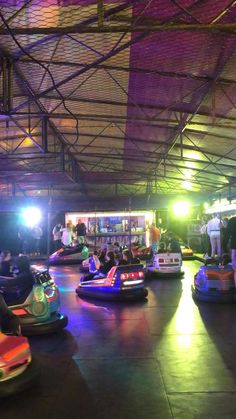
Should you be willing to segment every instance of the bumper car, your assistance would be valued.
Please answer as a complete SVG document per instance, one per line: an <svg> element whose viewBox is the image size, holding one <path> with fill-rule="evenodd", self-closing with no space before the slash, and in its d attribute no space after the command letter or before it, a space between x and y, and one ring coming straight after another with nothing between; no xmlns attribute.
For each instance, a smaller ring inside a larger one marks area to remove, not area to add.
<svg viewBox="0 0 236 419"><path fill-rule="evenodd" d="M37 372L34 364L31 360L31 352L27 338L20 336L10 336L6 335L0 331L0 398L6 397L24 390L33 385L33 384L37 377Z"/></svg>
<svg viewBox="0 0 236 419"><path fill-rule="evenodd" d="M59 291L57 286L47 270L33 271L34 282L32 289L23 292L19 287L6 287L6 277L0 277L0 288L3 297L11 313L19 317L22 334L26 336L44 334L56 332L67 326L68 321L68 317L59 313L60 305Z"/></svg>
<svg viewBox="0 0 236 419"><path fill-rule="evenodd" d="M83 260L88 258L89 256L89 251L86 245L79 245L77 246L76 246L61 248L49 256L48 263L51 265L75 264L81 263Z"/></svg>
<svg viewBox="0 0 236 419"><path fill-rule="evenodd" d="M182 256L183 260L190 260L194 258L193 250L189 246L184 243L185 242L180 241L180 244Z"/></svg>
<svg viewBox="0 0 236 419"><path fill-rule="evenodd" d="M82 278L76 290L77 295L81 297L87 297L105 300L118 301L133 301L145 298L147 296L148 292L144 285L144 274L143 265L138 264L136 265L127 265L115 266L108 272L107 276L102 278L94 277L92 280L86 281Z"/></svg>
<svg viewBox="0 0 236 419"><path fill-rule="evenodd" d="M200 301L225 303L234 301L235 291L234 276L234 272L231 264L224 265L217 265L211 264L209 265L201 266L194 278L194 283L192 286L192 294L193 298Z"/></svg>
<svg viewBox="0 0 236 419"><path fill-rule="evenodd" d="M147 265L147 274L160 277L166 277L168 278L179 277L184 274L181 270L182 264L182 258L180 253L157 253L154 257L152 264Z"/></svg>

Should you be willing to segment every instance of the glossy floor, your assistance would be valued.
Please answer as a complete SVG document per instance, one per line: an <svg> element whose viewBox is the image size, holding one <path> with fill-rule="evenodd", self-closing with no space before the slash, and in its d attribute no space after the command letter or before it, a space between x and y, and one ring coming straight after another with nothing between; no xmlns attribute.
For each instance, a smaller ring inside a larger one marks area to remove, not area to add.
<svg viewBox="0 0 236 419"><path fill-rule="evenodd" d="M0 414L1 419L72 419L76 418L87 419L93 418L110 419L159 419L236 418L236 304L195 304L191 296L191 285L194 273L199 269L200 262L187 260L184 264L185 275L183 279L153 279L146 282L149 292L148 301L137 303L112 303L82 300L75 295L75 289L80 275L78 266L49 268L61 291L61 311L69 316L69 323L67 329L56 335L30 338L33 353L40 369L40 380L37 386L20 395L1 401Z"/></svg>

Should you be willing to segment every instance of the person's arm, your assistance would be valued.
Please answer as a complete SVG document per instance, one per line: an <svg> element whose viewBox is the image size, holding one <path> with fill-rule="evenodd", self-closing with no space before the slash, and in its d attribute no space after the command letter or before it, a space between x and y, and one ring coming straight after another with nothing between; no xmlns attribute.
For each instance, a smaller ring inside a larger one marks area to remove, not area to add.
<svg viewBox="0 0 236 419"><path fill-rule="evenodd" d="M1 294L0 292L0 318L1 320L1 316L3 316L4 314L4 316L9 314L9 309L2 295ZM0 325L1 325L1 321L0 320Z"/></svg>
<svg viewBox="0 0 236 419"><path fill-rule="evenodd" d="M209 235L211 230L210 229L210 225L211 224L207 223L207 234Z"/></svg>
<svg viewBox="0 0 236 419"><path fill-rule="evenodd" d="M18 276L14 277L9 276L7 277L1 277L0 282L0 290L1 288L3 289L11 287L18 285L19 281Z"/></svg>

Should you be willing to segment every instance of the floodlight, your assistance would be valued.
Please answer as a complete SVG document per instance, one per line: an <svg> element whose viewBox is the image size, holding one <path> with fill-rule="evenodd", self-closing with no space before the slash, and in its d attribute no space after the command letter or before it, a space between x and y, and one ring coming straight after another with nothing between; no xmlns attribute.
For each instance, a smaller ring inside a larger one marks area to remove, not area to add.
<svg viewBox="0 0 236 419"><path fill-rule="evenodd" d="M176 202L173 207L174 214L178 217L182 217L187 216L190 210L190 204L187 202Z"/></svg>
<svg viewBox="0 0 236 419"><path fill-rule="evenodd" d="M41 210L40 212L39 208L33 207L28 207L23 209L22 214L23 219L26 226L31 227L32 227L38 224L40 221L42 217L41 214Z"/></svg>

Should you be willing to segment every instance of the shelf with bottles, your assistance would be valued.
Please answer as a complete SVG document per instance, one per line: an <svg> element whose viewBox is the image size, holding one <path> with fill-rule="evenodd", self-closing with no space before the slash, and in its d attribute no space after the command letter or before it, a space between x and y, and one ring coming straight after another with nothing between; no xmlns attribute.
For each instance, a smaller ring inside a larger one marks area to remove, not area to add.
<svg viewBox="0 0 236 419"><path fill-rule="evenodd" d="M142 245L145 245L146 240L145 239L145 233L143 232L141 233L133 232L129 234L128 232L109 232L107 233L87 234L86 237L87 244L96 245L96 247L105 247L103 246L119 243L120 246L128 246L133 242L139 242L141 246Z"/></svg>
<svg viewBox="0 0 236 419"><path fill-rule="evenodd" d="M148 227L153 221L153 212L149 211L125 211L121 212L113 212L79 213L65 213L65 222L71 222L74 227L79 222L85 223L86 227L86 238L89 244L96 242L96 246L101 242L103 244L107 242L119 242L123 245L127 245L131 242L139 240L142 245L148 245Z"/></svg>

